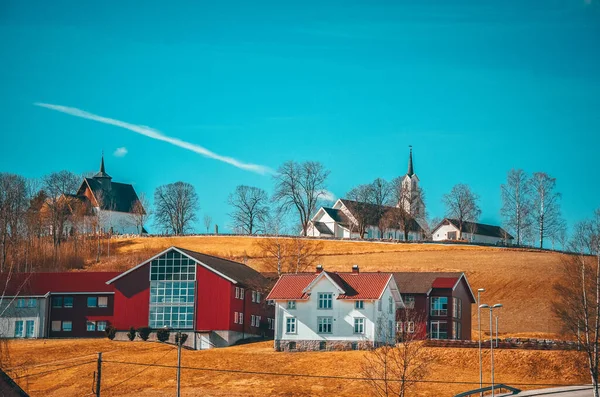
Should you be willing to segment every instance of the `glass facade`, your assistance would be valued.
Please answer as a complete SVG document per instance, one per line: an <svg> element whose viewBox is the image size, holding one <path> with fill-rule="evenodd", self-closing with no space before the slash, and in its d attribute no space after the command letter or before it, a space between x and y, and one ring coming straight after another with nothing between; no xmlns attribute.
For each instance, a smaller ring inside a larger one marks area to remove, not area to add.
<svg viewBox="0 0 600 397"><path fill-rule="evenodd" d="M149 324L151 328L161 328L166 326L170 328L181 329L193 329L196 265L195 261L175 251L171 251L153 260L150 265L150 313Z"/></svg>

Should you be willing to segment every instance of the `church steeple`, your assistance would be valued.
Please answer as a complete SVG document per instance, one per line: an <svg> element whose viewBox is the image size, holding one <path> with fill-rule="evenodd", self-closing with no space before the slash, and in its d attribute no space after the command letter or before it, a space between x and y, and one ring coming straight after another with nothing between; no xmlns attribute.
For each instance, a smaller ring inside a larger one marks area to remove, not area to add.
<svg viewBox="0 0 600 397"><path fill-rule="evenodd" d="M413 164L412 149L412 145L409 145L410 151L409 158L407 175L412 177L414 174Z"/></svg>
<svg viewBox="0 0 600 397"><path fill-rule="evenodd" d="M97 179L108 179L109 183L112 178L112 177L105 172L104 157L103 152L102 154L101 163L100 167L100 171L94 175L94 178Z"/></svg>

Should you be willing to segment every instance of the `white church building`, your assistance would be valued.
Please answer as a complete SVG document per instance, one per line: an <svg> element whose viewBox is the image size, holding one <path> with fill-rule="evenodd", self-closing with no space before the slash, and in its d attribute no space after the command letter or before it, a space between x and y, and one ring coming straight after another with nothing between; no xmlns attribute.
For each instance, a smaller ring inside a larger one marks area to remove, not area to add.
<svg viewBox="0 0 600 397"><path fill-rule="evenodd" d="M321 207L311 219L307 228L307 236L318 237L382 239L404 240L405 236L404 231L397 228L386 228L382 235L379 225L380 219L375 215L369 217L365 231L365 235L361 236L359 230L358 211L364 211L370 214L384 214L390 211L404 211L409 214L414 214L416 219L411 220L408 233L408 240L425 240L425 231L417 219L425 214L424 203L416 193L419 186L419 177L414 173L412 151L411 147L409 158L408 171L402 178L403 189L405 193L396 206L385 206L378 208L372 204L358 202L346 199L338 199L332 207Z"/></svg>

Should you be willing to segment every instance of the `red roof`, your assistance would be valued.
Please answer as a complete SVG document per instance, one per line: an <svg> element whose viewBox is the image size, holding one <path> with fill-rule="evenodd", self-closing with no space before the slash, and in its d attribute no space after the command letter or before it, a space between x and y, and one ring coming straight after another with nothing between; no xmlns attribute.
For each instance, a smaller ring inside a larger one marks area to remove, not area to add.
<svg viewBox="0 0 600 397"><path fill-rule="evenodd" d="M100 292L113 292L113 287L110 285L105 285L107 281L117 276L120 272L58 272L54 273L19 273L13 274L7 282L6 274L0 275L0 294L4 293L5 296L12 296L19 295L23 296L34 295L44 295L49 292L54 293Z"/></svg>
<svg viewBox="0 0 600 397"><path fill-rule="evenodd" d="M459 279L460 278L451 278L439 277L434 280L432 284L432 288L446 288L451 289L455 286Z"/></svg>
<svg viewBox="0 0 600 397"><path fill-rule="evenodd" d="M337 299L360 300L364 300L379 299L392 276L392 273L347 273L327 272L323 271L322 274L330 277L345 293L339 295ZM268 300L303 300L308 299L308 295L303 292L320 274L306 273L300 274L286 274L281 276L267 297Z"/></svg>

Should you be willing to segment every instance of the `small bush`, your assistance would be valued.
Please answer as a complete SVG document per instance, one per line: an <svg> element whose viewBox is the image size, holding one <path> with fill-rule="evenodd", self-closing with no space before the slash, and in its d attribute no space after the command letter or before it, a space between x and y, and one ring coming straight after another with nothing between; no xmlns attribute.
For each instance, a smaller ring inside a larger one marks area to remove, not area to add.
<svg viewBox="0 0 600 397"><path fill-rule="evenodd" d="M178 334L180 333L176 334L175 341L176 345L182 344L181 345L185 344L186 340L188 339L188 335L184 333ZM179 340L180 339L182 340Z"/></svg>
<svg viewBox="0 0 600 397"><path fill-rule="evenodd" d="M114 339L116 335L116 331L117 331L115 327L111 325L108 325L105 330L105 333L108 339L113 340L115 340Z"/></svg>
<svg viewBox="0 0 600 397"><path fill-rule="evenodd" d="M166 342L169 338L170 334L169 330L165 328L162 328L157 330L157 339L161 342Z"/></svg>
<svg viewBox="0 0 600 397"><path fill-rule="evenodd" d="M127 334L128 337L130 341L133 341L135 339L136 335L136 331L134 327L132 326Z"/></svg>
<svg viewBox="0 0 600 397"><path fill-rule="evenodd" d="M152 331L150 327L142 327L138 328L137 332L139 336L143 341L147 341L150 335L151 331Z"/></svg>

